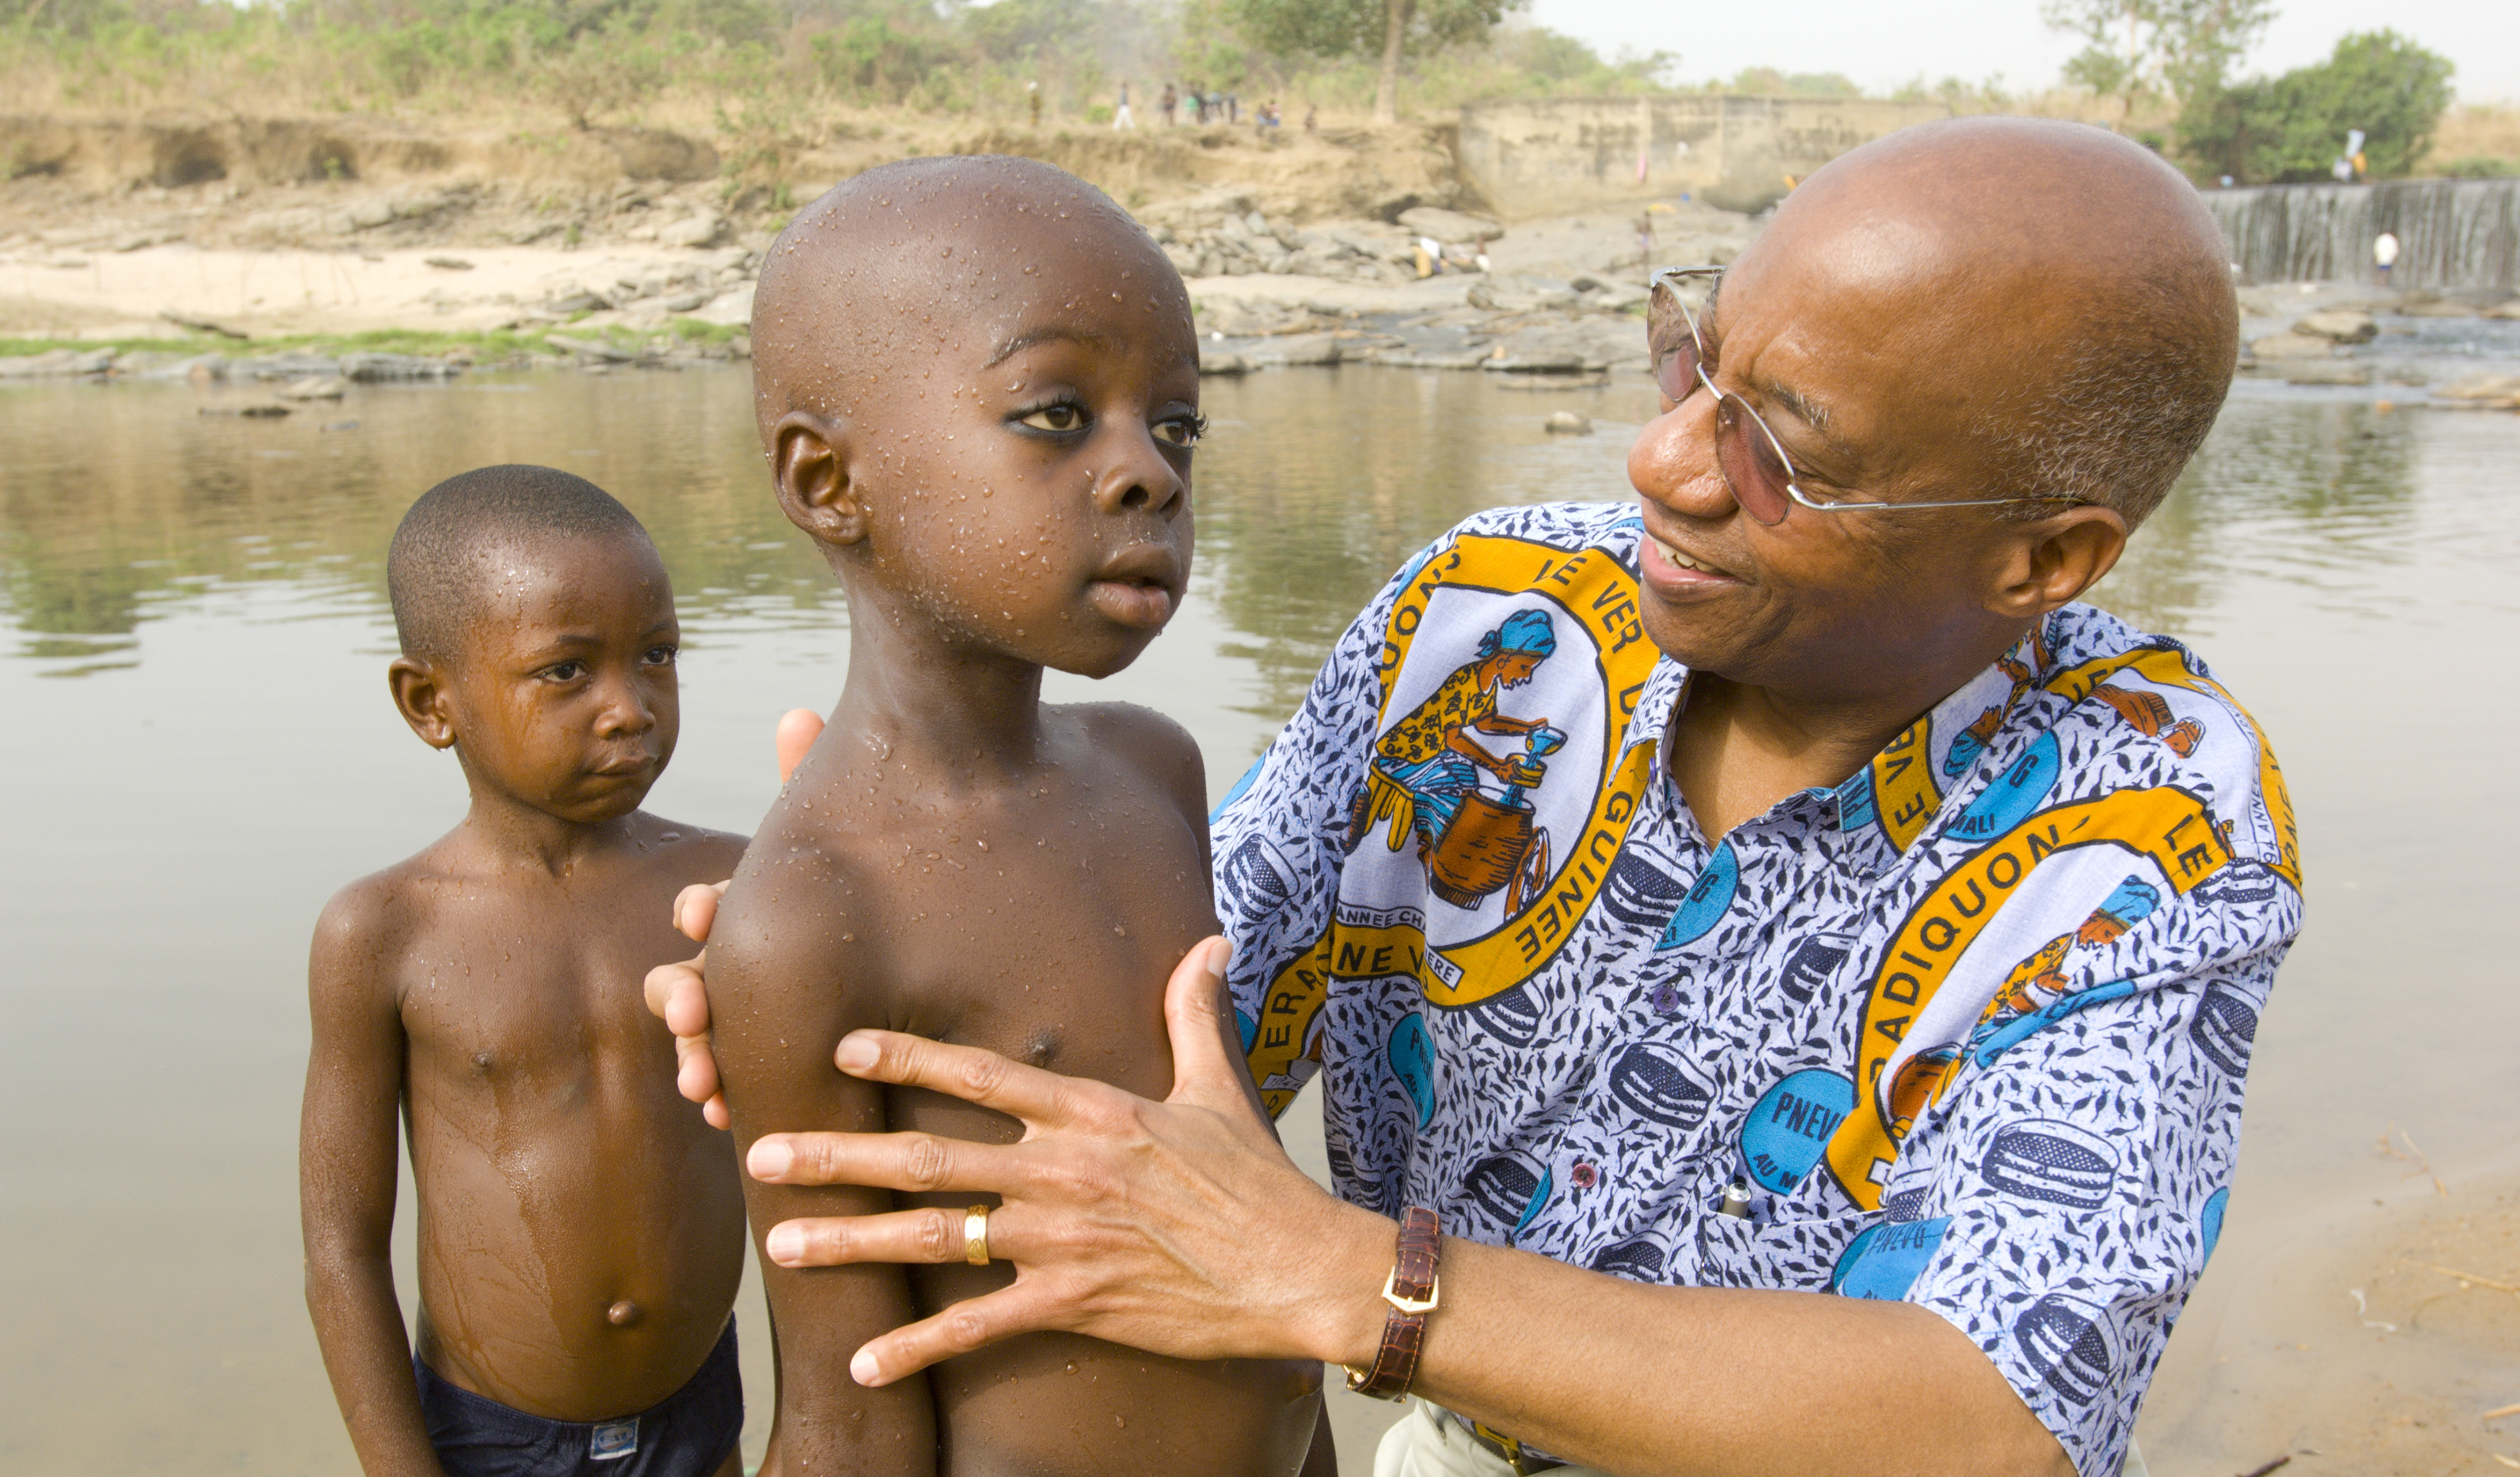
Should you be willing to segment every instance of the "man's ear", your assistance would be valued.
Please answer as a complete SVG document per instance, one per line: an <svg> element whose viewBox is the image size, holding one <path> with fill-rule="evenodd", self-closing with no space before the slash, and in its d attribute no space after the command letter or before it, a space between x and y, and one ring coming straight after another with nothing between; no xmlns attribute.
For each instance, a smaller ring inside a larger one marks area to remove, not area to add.
<svg viewBox="0 0 2520 1477"><path fill-rule="evenodd" d="M2035 619L2079 598L2110 571L2124 551L2130 533L2123 515L2113 509L2087 505L2018 526L2000 565L1986 607L2007 622Z"/></svg>
<svg viewBox="0 0 2520 1477"><path fill-rule="evenodd" d="M852 479L845 433L826 418L809 411L794 410L782 417L772 430L772 468L782 510L791 522L822 544L841 548L862 542L869 533L869 514Z"/></svg>
<svg viewBox="0 0 2520 1477"><path fill-rule="evenodd" d="M449 709L446 675L436 663L404 655L390 662L387 678L395 708L415 734L433 748L444 749L455 744L458 736Z"/></svg>

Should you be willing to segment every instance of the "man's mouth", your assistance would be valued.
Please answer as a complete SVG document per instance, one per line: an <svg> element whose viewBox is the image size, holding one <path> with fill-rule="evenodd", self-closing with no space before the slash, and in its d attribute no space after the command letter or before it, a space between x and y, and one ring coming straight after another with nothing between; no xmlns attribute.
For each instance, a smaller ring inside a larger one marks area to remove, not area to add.
<svg viewBox="0 0 2520 1477"><path fill-rule="evenodd" d="M1648 534L1646 540L1649 547L1680 580L1688 581L1703 579L1731 579L1728 572L1705 561L1684 553L1667 543Z"/></svg>

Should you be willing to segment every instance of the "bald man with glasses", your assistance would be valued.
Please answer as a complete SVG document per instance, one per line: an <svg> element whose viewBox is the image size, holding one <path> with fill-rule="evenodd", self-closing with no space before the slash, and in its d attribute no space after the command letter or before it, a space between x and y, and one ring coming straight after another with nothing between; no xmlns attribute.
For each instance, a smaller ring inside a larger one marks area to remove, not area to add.
<svg viewBox="0 0 2520 1477"><path fill-rule="evenodd" d="M1639 502L1507 509L1473 517L1411 559L1337 645L1297 715L1214 818L1217 902L1231 941L1192 952L1167 997L1179 1087L1162 1104L950 1045L860 1032L837 1046L840 1071L958 1094L1024 1120L1020 1144L799 1131L757 1142L748 1169L763 1180L963 1190L998 1205L780 1226L765 1250L785 1265L952 1259L977 1244L1019 1270L1014 1285L867 1344L851 1368L873 1385L1018 1331L1067 1328L1175 1356L1324 1359L1366 1393L1417 1402L1378 1454L1377 1474L2118 1473L2170 1328L2222 1230L2252 1036L2302 906L2293 817L2267 738L2193 652L2082 604L2207 434L2233 373L2238 318L2220 235L2190 186L2138 145L2074 123L1974 118L1903 131L1817 171L1733 267L1658 277L1648 326L1664 406L1629 457ZM1437 734L1453 688L1483 747L1432 815L1374 756L1404 720ZM1336 1195L1297 1172L1248 1097L1277 1110L1320 1073ZM649 990L685 1043L685 1093L712 1094L698 974L669 969ZM1488 688L1458 680L1508 622L1546 655Z"/></svg>

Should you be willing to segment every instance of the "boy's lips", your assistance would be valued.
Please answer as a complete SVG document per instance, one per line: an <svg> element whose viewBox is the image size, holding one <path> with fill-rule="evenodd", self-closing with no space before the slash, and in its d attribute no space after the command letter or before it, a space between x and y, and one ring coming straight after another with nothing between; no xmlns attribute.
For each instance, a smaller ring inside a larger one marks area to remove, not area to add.
<svg viewBox="0 0 2520 1477"><path fill-rule="evenodd" d="M1088 599L1098 611L1117 624L1148 629L1161 628L1173 613L1181 581L1178 559L1170 549L1160 545L1135 544L1105 562L1088 586Z"/></svg>

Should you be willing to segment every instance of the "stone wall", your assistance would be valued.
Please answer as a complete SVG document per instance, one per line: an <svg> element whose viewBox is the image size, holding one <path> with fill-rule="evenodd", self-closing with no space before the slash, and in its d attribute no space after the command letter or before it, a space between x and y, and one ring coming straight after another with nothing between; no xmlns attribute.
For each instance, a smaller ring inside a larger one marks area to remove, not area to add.
<svg viewBox="0 0 2520 1477"><path fill-rule="evenodd" d="M1788 176L1798 179L1853 148L1905 126L1949 115L1945 104L1788 97L1689 95L1648 98L1518 100L1474 103L1463 107L1457 154L1461 175L1495 210L1509 218L1525 218L1690 194L1727 209L1757 210L1786 193Z"/></svg>

